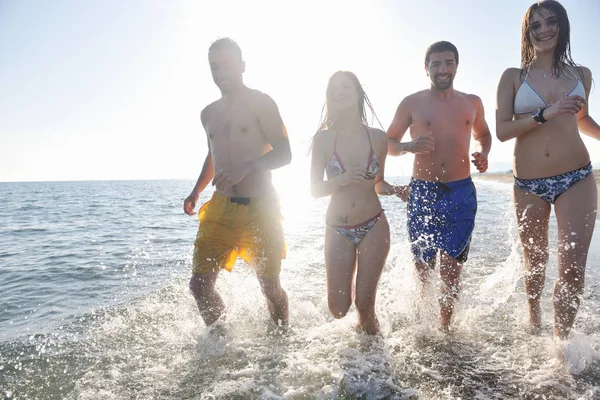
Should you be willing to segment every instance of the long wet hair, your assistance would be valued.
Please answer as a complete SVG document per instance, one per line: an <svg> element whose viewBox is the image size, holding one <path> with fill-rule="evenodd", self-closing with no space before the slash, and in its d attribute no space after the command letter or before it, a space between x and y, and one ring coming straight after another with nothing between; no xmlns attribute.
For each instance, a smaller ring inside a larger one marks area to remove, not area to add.
<svg viewBox="0 0 600 400"><path fill-rule="evenodd" d="M330 111L329 103L331 105L332 97L332 81L338 76L343 75L349 78L353 83L358 95L358 110L362 124L368 127L367 109L370 111L373 119L377 120L382 130L384 130L382 125L378 118L370 101L360 82L354 73L347 71L337 71L329 78L326 93L326 101L322 108L319 127L312 139L309 152L312 150L317 133L323 130L335 128L336 122L337 122L335 116Z"/></svg>
<svg viewBox="0 0 600 400"><path fill-rule="evenodd" d="M558 41L553 56L552 70L554 75L559 77L563 71L564 65L566 64L575 68L581 77L583 83L583 74L579 67L573 60L571 56L570 41L570 25L566 9L557 1L553 0L543 0L532 4L525 13L522 23L521 62L521 74L523 78L525 72L531 65L535 59L535 50L530 38L533 33L531 29L531 22L534 13L539 13L541 9L545 9L553 13L557 17L558 33Z"/></svg>

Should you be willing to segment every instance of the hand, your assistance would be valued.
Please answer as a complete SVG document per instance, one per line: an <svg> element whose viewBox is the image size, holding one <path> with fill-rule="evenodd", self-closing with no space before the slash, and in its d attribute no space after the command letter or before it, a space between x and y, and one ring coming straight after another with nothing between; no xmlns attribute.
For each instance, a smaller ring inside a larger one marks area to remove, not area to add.
<svg viewBox="0 0 600 400"><path fill-rule="evenodd" d="M478 152L474 152L473 154L472 152L473 160L470 161L473 163L480 173L486 172L488 168L488 159L486 155L482 153Z"/></svg>
<svg viewBox="0 0 600 400"><path fill-rule="evenodd" d="M211 184L217 188L217 189L222 191L227 192L232 189L233 186L243 180L247 176L250 171L249 165L245 164L232 167L219 171L215 176Z"/></svg>
<svg viewBox="0 0 600 400"><path fill-rule="evenodd" d="M410 194L410 186L406 185L397 185L395 186L394 187L394 194L403 201L407 202L409 194Z"/></svg>
<svg viewBox="0 0 600 400"><path fill-rule="evenodd" d="M408 144L408 151L415 154L429 154L435 150L435 142L431 132L429 132L424 135L416 138Z"/></svg>
<svg viewBox="0 0 600 400"><path fill-rule="evenodd" d="M586 100L580 96L575 95L571 96L568 96L560 100L551 106L545 109L543 113L544 119L549 120L554 118L559 115L564 114L569 114L574 115L578 113L584 106L586 104Z"/></svg>
<svg viewBox="0 0 600 400"><path fill-rule="evenodd" d="M190 215L194 215L197 213L194 211L198 197L198 195L192 192L184 201L183 209L186 214Z"/></svg>
<svg viewBox="0 0 600 400"><path fill-rule="evenodd" d="M337 182L339 186L344 186L352 184L358 183L365 179L366 173L364 169L358 168L352 168L337 177Z"/></svg>

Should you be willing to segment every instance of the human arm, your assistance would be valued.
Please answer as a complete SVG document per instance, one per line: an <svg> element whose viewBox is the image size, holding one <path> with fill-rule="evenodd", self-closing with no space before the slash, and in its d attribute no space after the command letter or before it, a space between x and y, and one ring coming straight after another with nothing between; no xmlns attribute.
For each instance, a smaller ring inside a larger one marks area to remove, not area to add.
<svg viewBox="0 0 600 400"><path fill-rule="evenodd" d="M386 140L384 132L381 132L384 140L381 141L382 145L379 146L378 154L380 154L379 159L380 162L379 171L376 177L375 190L378 195L394 195L406 202L409 194L409 186L405 185L392 185L385 181L385 165L388 147L388 139Z"/></svg>
<svg viewBox="0 0 600 400"><path fill-rule="evenodd" d="M352 169L334 177L332 179L324 180L324 173L328 160L326 152L327 147L327 131L320 131L315 135L311 155L311 193L313 197L318 198L331 195L338 187L362 181L365 177L365 171L361 169Z"/></svg>
<svg viewBox="0 0 600 400"><path fill-rule="evenodd" d="M226 191L241 181L248 175L255 172L263 172L276 169L288 164L291 162L291 152L289 140L286 128L283 122L276 104L268 95L261 93L256 93L251 100L261 129L264 136L271 146L271 150L257 158L221 171L216 174L214 178L213 183L218 189Z"/></svg>
<svg viewBox="0 0 600 400"><path fill-rule="evenodd" d="M385 180L385 165L388 148L388 140L385 133L377 129L373 129L377 132L378 139L377 137L376 154L378 154L379 164L379 171L375 178L375 192L379 195L396 195L400 197L399 193L401 192L401 186L392 185Z"/></svg>
<svg viewBox="0 0 600 400"><path fill-rule="evenodd" d="M411 112L413 97L409 96L402 100L397 109L392 122L387 132L388 140L388 155L396 156L408 153L421 154L426 154L434 150L434 140L431 133L418 137L409 142L401 142L402 139L412 122Z"/></svg>
<svg viewBox="0 0 600 400"><path fill-rule="evenodd" d="M587 102L578 113L578 126L580 131L590 137L600 140L600 127L598 123L589 115L589 106ZM591 71L587 68L581 67L583 73L585 86L586 90L586 98L589 99L589 95L592 82L592 75Z"/></svg>
<svg viewBox="0 0 600 400"><path fill-rule="evenodd" d="M196 214L194 210L200 194L206 187L214 177L214 170L210 146L210 141L207 140L208 152L204 162L202 170L192 191L184 201L183 209L186 214L190 215L194 215ZM206 108L201 114L201 119L203 127L206 128Z"/></svg>
<svg viewBox="0 0 600 400"><path fill-rule="evenodd" d="M472 128L472 136L475 142L475 152L472 154L473 158L472 162L480 173L486 172L488 167L488 156L491 148L492 138L488 125L485 119L485 114L483 104L481 100L478 96L471 95L470 98L474 105L476 110L476 114Z"/></svg>
<svg viewBox="0 0 600 400"><path fill-rule="evenodd" d="M514 82L518 74L520 74L520 69L514 68L510 68L505 70L500 79L497 90L496 126L496 135L499 140L503 142L521 135L528 132L538 125L532 118L526 118L517 120L513 120L514 112L514 105L515 95Z"/></svg>
<svg viewBox="0 0 600 400"><path fill-rule="evenodd" d="M498 85L497 96L496 125L496 134L499 140L503 142L527 133L537 127L538 123L532 118L527 118L513 119L514 111L514 102L516 94L515 89L515 83L520 75L520 69L514 68L509 68L503 74ZM568 96L543 110L543 116L546 121L553 119L562 114L577 114L585 104L585 99L579 96Z"/></svg>

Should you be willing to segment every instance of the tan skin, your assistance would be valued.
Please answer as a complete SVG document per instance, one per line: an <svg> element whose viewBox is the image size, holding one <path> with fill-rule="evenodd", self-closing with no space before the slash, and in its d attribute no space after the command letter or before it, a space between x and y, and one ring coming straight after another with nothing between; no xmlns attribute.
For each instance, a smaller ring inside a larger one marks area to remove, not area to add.
<svg viewBox="0 0 600 400"><path fill-rule="evenodd" d="M589 69L582 67L583 79L575 67L563 66L572 73L564 72L559 76L543 77L552 70L553 54L560 33L556 21L556 16L549 10L543 8L532 14L531 27L534 34L529 34L537 56L531 67L527 81L551 106L544 110L543 117L549 121L539 126L532 118L531 114L513 115L515 96L522 82L520 68L509 68L503 74L498 85L497 98L497 136L502 142L516 137L514 156L514 170L516 178L527 179L540 178L558 175L584 167L590 162L590 157L578 131L600 140L600 127L588 113L587 101L593 77ZM558 261L559 277L554 286L554 333L557 338L566 339L574 322L583 289L587 256L595 222L597 202L597 191L594 177L592 175L576 183L560 196L554 205L558 226ZM548 259L548 227L551 205L538 197L514 186L515 209L520 239L523 246L526 271L525 278L525 289L528 296L531 329L535 333L539 332L541 325L540 300L545 281L545 270ZM577 82L575 76L582 80L586 89L586 99L579 96L566 96Z"/></svg>
<svg viewBox="0 0 600 400"><path fill-rule="evenodd" d="M476 151L471 154L471 161L482 174L488 167L488 156L491 145L491 135L484 117L483 105L479 97L454 90L452 84L457 68L454 54L448 51L431 54L429 61L425 69L431 80L430 89L415 93L405 98L398 107L392 123L388 130L388 154L399 155L410 152L415 154L412 177L426 181L451 182L470 177L469 150L471 138L475 141ZM460 275L462 268L462 264L441 250L440 259L440 273L443 297L440 301L441 313L441 326L443 330L449 330L455 300L461 289ZM436 262L435 258L428 263L416 263L417 272L424 286L429 282L429 275ZM409 128L412 141L403 143L401 141Z"/></svg>
<svg viewBox="0 0 600 400"><path fill-rule="evenodd" d="M325 251L325 262L327 273L328 303L332 315L337 318L344 318L354 300L359 317L358 328L369 334L379 333L379 324L375 311L376 290L390 247L390 238L388 222L383 212L377 222L357 247L331 225L351 226L359 224L377 215L382 209L378 195L395 195L395 188L384 180L385 161L387 150L387 138L383 131L365 126L360 119L358 108L358 95L355 83L343 74L338 74L329 82L333 97L328 103L328 111L336 115L335 128L318 132L313 145L311 167L311 191L314 197L331 196L326 216ZM324 180L325 168L335 150L347 170L343 174ZM370 148L369 138L380 163L379 172L374 179L366 179L365 175Z"/></svg>
<svg viewBox="0 0 600 400"><path fill-rule="evenodd" d="M291 160L291 153L287 133L276 105L270 97L258 91L247 88L241 80L246 65L231 52L223 49L209 52L209 61L214 82L221 89L222 97L205 108L201 114L201 121L207 135L209 149L200 175L190 195L185 199L183 207L186 214L195 215L195 208L200 194L211 181L217 193L232 197L257 197L274 191L271 181L271 170L288 164ZM192 275L190 286L205 324L210 325L219 319L226 307L215 289L215 285L219 271ZM281 286L279 276L268 278L258 276L261 289L266 298L271 317L277 324L288 325L288 304L287 295ZM279 260L269 260L265 259L256 261L260 263L282 262Z"/></svg>

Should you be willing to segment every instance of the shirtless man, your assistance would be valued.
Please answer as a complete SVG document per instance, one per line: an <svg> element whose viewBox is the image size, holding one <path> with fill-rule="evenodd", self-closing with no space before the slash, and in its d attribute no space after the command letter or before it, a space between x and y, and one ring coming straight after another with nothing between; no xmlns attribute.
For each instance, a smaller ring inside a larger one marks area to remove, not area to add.
<svg viewBox="0 0 600 400"><path fill-rule="evenodd" d="M290 145L285 127L275 102L268 95L244 86L242 77L245 67L241 51L237 43L227 37L216 41L209 47L209 60L212 76L222 95L220 99L207 106L201 113L201 122L207 134L208 152L200 175L191 193L184 201L184 213L193 215L199 195L211 181L216 190L209 201L202 205L198 213L200 224L195 242L190 288L195 298L201 315L207 326L211 325L221 317L225 307L223 301L214 288L220 269L231 271L238 256L254 267L272 319L277 325L288 325L288 296L281 286L279 277L282 258L286 257L278 197L272 185L270 171L290 163L291 159Z"/></svg>
<svg viewBox="0 0 600 400"><path fill-rule="evenodd" d="M443 330L449 330L455 300L461 289L460 275L463 264L467 259L477 207L476 192L470 176L469 151L471 134L476 143L476 151L472 155L472 162L480 173L488 169L487 157L491 146L491 136L485 119L482 102L479 97L454 90L453 81L458 65L458 52L455 46L449 42L441 41L433 44L427 49L425 59L425 70L431 81L430 88L413 94L403 99L398 107L388 133L388 154L395 156L410 152L415 154L408 204L408 227L410 240L418 274L423 284L428 283L430 271L435 268L438 249L440 253L441 296L439 300L441 309L441 325ZM412 141L401 143L402 138L409 127Z"/></svg>

